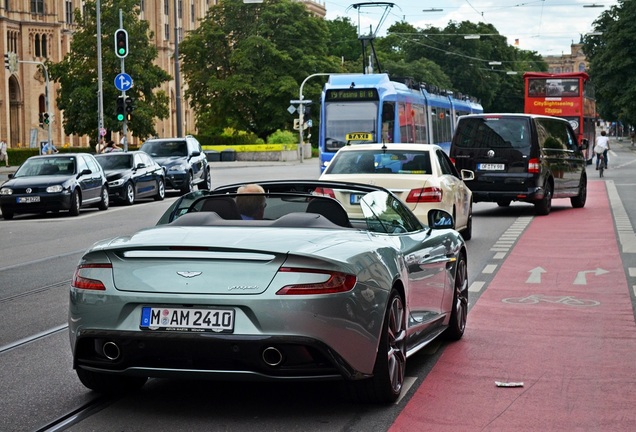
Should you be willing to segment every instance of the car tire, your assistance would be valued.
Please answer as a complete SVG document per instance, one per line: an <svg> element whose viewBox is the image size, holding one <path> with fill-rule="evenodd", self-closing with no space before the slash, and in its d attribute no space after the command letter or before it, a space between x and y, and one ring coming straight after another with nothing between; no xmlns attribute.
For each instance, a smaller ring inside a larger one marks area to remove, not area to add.
<svg viewBox="0 0 636 432"><path fill-rule="evenodd" d="M12 220L14 216L14 213L8 210L2 209L2 214L4 219L7 220Z"/></svg>
<svg viewBox="0 0 636 432"><path fill-rule="evenodd" d="M406 363L406 313L401 295L394 288L389 295L387 312L385 316L372 378L351 382L353 395L356 399L364 402L383 403L392 403L396 401L401 393L404 382Z"/></svg>
<svg viewBox="0 0 636 432"><path fill-rule="evenodd" d="M473 222L472 209L472 205L471 207L468 216L467 221L466 228L461 231L460 233L465 242L472 238L472 226Z"/></svg>
<svg viewBox="0 0 636 432"><path fill-rule="evenodd" d="M547 181L544 188L544 197L540 200L535 203L535 214L538 216L544 216L549 214L551 210L552 193L552 189L551 182Z"/></svg>
<svg viewBox="0 0 636 432"><path fill-rule="evenodd" d="M78 216L80 213L81 202L81 198L80 194L78 190L74 190L71 194L70 203L69 214L72 216Z"/></svg>
<svg viewBox="0 0 636 432"><path fill-rule="evenodd" d="M587 181L586 176L583 175L580 180L579 189L579 193L576 197L571 197L571 204L573 208L582 208L585 206L587 194Z"/></svg>
<svg viewBox="0 0 636 432"><path fill-rule="evenodd" d="M509 207L511 203L511 200L498 200L497 203L498 206L503 207Z"/></svg>
<svg viewBox="0 0 636 432"><path fill-rule="evenodd" d="M103 211L108 209L109 207L109 195L107 187L103 186L101 192L101 199L98 205L98 209Z"/></svg>
<svg viewBox="0 0 636 432"><path fill-rule="evenodd" d="M205 170L205 174L204 179L200 184L199 182L198 189L201 190L210 190L212 187L211 172L209 168Z"/></svg>
<svg viewBox="0 0 636 432"><path fill-rule="evenodd" d="M126 205L130 205L134 204L135 200L135 188L132 182L128 181L125 187L125 190L124 201Z"/></svg>
<svg viewBox="0 0 636 432"><path fill-rule="evenodd" d="M165 196L165 183L163 179L159 178L157 181L157 193L154 197L155 202L156 201L160 201L164 200Z"/></svg>
<svg viewBox="0 0 636 432"><path fill-rule="evenodd" d="M142 387L147 382L147 377L133 377L99 373L79 368L76 371L79 379L85 387L100 393L113 395L129 393Z"/></svg>
<svg viewBox="0 0 636 432"><path fill-rule="evenodd" d="M186 181L184 185L181 189L181 194L186 194L193 191L194 188L193 181L192 173L188 172L188 175Z"/></svg>
<svg viewBox="0 0 636 432"><path fill-rule="evenodd" d="M460 253L456 261L456 265L453 300L452 309L448 327L443 333L443 337L448 340L458 340L462 338L466 326L468 310L468 286L467 263L464 255Z"/></svg>

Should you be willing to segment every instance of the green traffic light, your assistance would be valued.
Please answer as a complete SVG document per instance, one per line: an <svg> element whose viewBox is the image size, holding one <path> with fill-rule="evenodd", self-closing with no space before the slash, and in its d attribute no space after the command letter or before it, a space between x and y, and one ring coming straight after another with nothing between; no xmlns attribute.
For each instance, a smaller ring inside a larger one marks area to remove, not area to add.
<svg viewBox="0 0 636 432"><path fill-rule="evenodd" d="M122 114L117 114L117 120L119 121L123 121L124 119L124 115Z"/></svg>
<svg viewBox="0 0 636 432"><path fill-rule="evenodd" d="M126 52L124 48L119 48L119 54L122 55L126 53L124 52Z"/></svg>

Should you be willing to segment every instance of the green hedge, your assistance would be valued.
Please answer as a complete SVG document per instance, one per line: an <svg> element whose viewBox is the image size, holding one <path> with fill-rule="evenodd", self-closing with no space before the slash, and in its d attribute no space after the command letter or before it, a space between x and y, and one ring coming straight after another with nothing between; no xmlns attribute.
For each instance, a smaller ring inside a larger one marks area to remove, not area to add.
<svg viewBox="0 0 636 432"><path fill-rule="evenodd" d="M6 150L8 150L9 162L11 166L18 166L22 164L25 160L32 156L40 155L38 148L10 148ZM68 153L94 153L94 149L90 147L63 147L58 148L59 154Z"/></svg>

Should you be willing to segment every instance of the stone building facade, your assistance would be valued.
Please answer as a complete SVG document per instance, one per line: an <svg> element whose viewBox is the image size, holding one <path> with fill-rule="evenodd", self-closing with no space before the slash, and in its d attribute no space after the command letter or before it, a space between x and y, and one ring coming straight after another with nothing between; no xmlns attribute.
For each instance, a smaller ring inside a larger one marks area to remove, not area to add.
<svg viewBox="0 0 636 432"><path fill-rule="evenodd" d="M576 44L571 44L571 52L568 54L563 54L560 56L544 56L543 58L548 64L548 72L551 73L587 72L589 67L589 63L583 50L583 44L580 43Z"/></svg>
<svg viewBox="0 0 636 432"><path fill-rule="evenodd" d="M0 68L0 139L5 139L11 148L35 146L40 142L48 140L48 129L40 128L40 115L47 112L46 99L47 92L46 77L39 65L47 61L60 62L69 51L75 27L73 13L75 9L83 9L84 0L0 0L0 53L16 53L19 61L16 72L12 73L4 67ZM174 10L176 5L179 12L176 26L180 29L180 37L197 28L199 21L218 0L140 0L138 4L140 9L140 18L149 22L149 27L155 34L154 41L159 52L155 63L174 77L175 64L172 56L175 50L175 27ZM49 82L49 92L51 139L55 145L87 146L90 136L67 136L63 129L63 113L56 108L57 84ZM177 135L177 93L174 79L163 85L162 89L169 95L169 118L156 121L155 129L160 137L168 137ZM195 115L189 107L186 99L181 96L182 131L186 133L195 133ZM310 12L324 18L326 14L325 2L321 0L297 0L304 3ZM138 144L135 138L128 137L131 144ZM181 95L183 94L184 81L181 77ZM97 106L95 115L97 128Z"/></svg>

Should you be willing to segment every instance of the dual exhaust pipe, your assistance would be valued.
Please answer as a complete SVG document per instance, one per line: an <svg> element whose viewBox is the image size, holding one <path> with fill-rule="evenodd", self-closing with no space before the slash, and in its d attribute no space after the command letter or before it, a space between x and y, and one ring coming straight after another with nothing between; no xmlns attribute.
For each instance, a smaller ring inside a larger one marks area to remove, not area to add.
<svg viewBox="0 0 636 432"><path fill-rule="evenodd" d="M265 348L262 352L262 359L264 363L271 367L275 367L280 365L283 361L284 357L282 352L278 348L271 346ZM107 359L111 361L115 361L119 359L121 355L121 350L117 344L112 341L108 341L103 344L102 349L102 353Z"/></svg>

